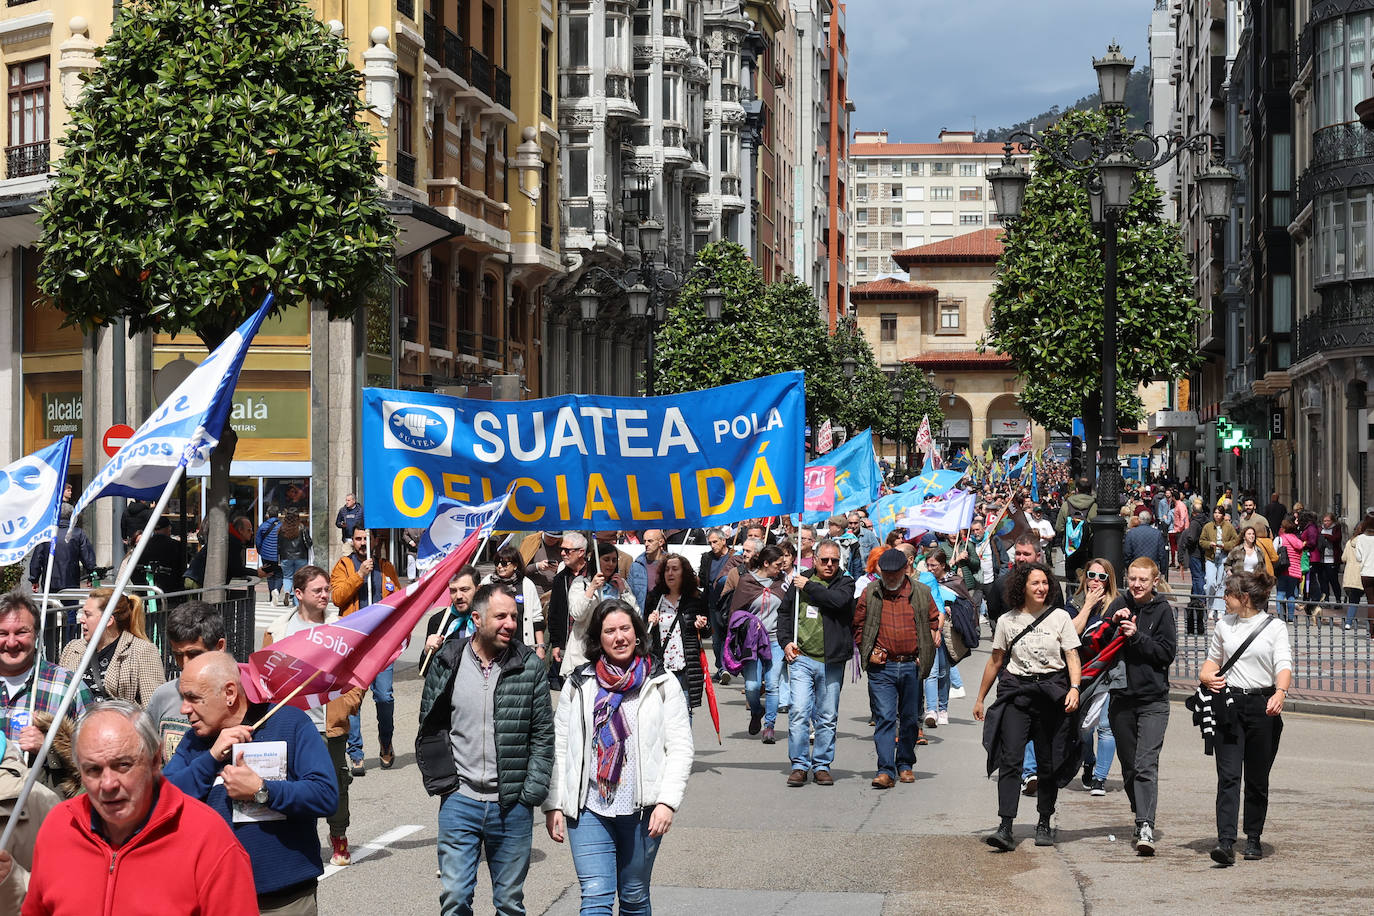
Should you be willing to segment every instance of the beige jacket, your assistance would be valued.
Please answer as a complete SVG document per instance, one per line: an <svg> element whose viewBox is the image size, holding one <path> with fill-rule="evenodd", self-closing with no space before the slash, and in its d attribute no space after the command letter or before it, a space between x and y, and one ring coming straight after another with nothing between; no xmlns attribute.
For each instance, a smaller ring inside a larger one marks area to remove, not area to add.
<svg viewBox="0 0 1374 916"><path fill-rule="evenodd" d="M168 680L161 656L155 645L146 639L140 639L127 632L121 632L117 638L114 656L105 674L104 683L106 691L111 697L126 700L146 707L154 691ZM58 664L71 671L75 671L87 647L86 639L78 637L67 644L62 651Z"/></svg>
<svg viewBox="0 0 1374 916"><path fill-rule="evenodd" d="M15 862L7 878L0 882L0 914L19 914L27 890L35 843L41 824L49 812L60 803L61 798L41 782L36 782L19 817L9 848ZM27 772L18 756L18 745L12 742L7 745L0 766L0 824L8 823Z"/></svg>

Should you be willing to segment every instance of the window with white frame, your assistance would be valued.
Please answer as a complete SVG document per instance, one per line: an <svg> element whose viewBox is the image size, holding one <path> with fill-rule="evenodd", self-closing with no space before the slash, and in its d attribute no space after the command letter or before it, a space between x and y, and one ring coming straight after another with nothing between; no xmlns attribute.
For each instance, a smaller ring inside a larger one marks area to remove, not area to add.
<svg viewBox="0 0 1374 916"><path fill-rule="evenodd" d="M906 235L904 241L906 249L918 247L924 244L924 237L920 235Z"/></svg>
<svg viewBox="0 0 1374 916"><path fill-rule="evenodd" d="M867 226L869 223L869 212L867 208L859 208L855 214L855 224L861 226Z"/></svg>
<svg viewBox="0 0 1374 916"><path fill-rule="evenodd" d="M954 215L953 211L934 211L930 214L931 218L931 225L954 225Z"/></svg>
<svg viewBox="0 0 1374 916"><path fill-rule="evenodd" d="M903 201L903 186L900 184L893 184L889 186L889 199L893 201Z"/></svg>
<svg viewBox="0 0 1374 916"><path fill-rule="evenodd" d="M882 313L880 316L880 342L895 342L897 338L897 317L896 313Z"/></svg>
<svg viewBox="0 0 1374 916"><path fill-rule="evenodd" d="M855 262L857 273L867 273L869 268L869 259L866 257L858 257Z"/></svg>
<svg viewBox="0 0 1374 916"><path fill-rule="evenodd" d="M910 177L920 177L923 173L923 163L917 161L907 162L907 175Z"/></svg>
<svg viewBox="0 0 1374 916"><path fill-rule="evenodd" d="M981 167L979 163L960 163L959 168L959 173L961 177L976 177L980 175Z"/></svg>
<svg viewBox="0 0 1374 916"><path fill-rule="evenodd" d="M855 174L858 176L868 176L868 164L866 160L856 160L854 163Z"/></svg>
<svg viewBox="0 0 1374 916"><path fill-rule="evenodd" d="M965 302L965 298L941 297L938 301L938 333L947 334L956 334L962 331L962 318Z"/></svg>
<svg viewBox="0 0 1374 916"><path fill-rule="evenodd" d="M983 215L980 213L961 213L959 216L959 225L983 225Z"/></svg>
<svg viewBox="0 0 1374 916"><path fill-rule="evenodd" d="M961 186L959 189L959 201L980 201L983 199L982 194L982 188L979 186Z"/></svg>
<svg viewBox="0 0 1374 916"><path fill-rule="evenodd" d="M925 186L909 186L905 188L906 201L921 201L925 200Z"/></svg>
<svg viewBox="0 0 1374 916"><path fill-rule="evenodd" d="M930 190L930 200L935 201L953 201L953 187L932 187Z"/></svg>

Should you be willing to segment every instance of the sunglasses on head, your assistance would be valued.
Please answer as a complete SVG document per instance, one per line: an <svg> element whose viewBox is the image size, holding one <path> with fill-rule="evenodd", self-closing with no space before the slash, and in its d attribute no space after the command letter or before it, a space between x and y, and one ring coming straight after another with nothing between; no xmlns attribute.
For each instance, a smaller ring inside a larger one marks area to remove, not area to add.
<svg viewBox="0 0 1374 916"><path fill-rule="evenodd" d="M1087 579L1104 582L1108 581L1110 577L1107 573L1103 572L1087 571L1085 574Z"/></svg>

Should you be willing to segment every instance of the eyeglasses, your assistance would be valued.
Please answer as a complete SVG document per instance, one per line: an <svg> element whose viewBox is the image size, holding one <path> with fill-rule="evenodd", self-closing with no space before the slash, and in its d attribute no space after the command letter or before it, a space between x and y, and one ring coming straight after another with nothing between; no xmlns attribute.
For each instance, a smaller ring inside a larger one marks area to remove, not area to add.
<svg viewBox="0 0 1374 916"><path fill-rule="evenodd" d="M513 559L505 558L497 558L495 565L498 566L515 566L516 564Z"/></svg>
<svg viewBox="0 0 1374 916"><path fill-rule="evenodd" d="M840 562L838 557L818 557L815 562L819 564L837 564Z"/></svg>
<svg viewBox="0 0 1374 916"><path fill-rule="evenodd" d="M1085 575L1087 579L1104 582L1107 582L1110 578L1108 574L1104 572L1087 571Z"/></svg>
<svg viewBox="0 0 1374 916"><path fill-rule="evenodd" d="M579 552L583 551L586 548L565 547L561 547L559 552L562 554L567 554Z"/></svg>

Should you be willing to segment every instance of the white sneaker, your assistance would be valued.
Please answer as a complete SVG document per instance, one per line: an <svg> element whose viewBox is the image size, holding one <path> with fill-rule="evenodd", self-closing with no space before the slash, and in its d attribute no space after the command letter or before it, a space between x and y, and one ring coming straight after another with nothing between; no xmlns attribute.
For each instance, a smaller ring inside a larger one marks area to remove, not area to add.
<svg viewBox="0 0 1374 916"><path fill-rule="evenodd" d="M932 710L926 712L924 720L924 726L927 728L933 728L938 726L938 718L936 712Z"/></svg>
<svg viewBox="0 0 1374 916"><path fill-rule="evenodd" d="M966 697L966 692L965 688L961 686L962 687L951 687L949 695L951 699L957 699Z"/></svg>
<svg viewBox="0 0 1374 916"><path fill-rule="evenodd" d="M940 710L937 714L937 721L938 725L949 725L949 718L946 710Z"/></svg>
<svg viewBox="0 0 1374 916"><path fill-rule="evenodd" d="M1152 825L1147 822L1140 825L1140 833L1138 838L1136 839L1135 848L1138 855L1144 857L1149 857L1154 855L1155 851L1155 838L1153 832Z"/></svg>

